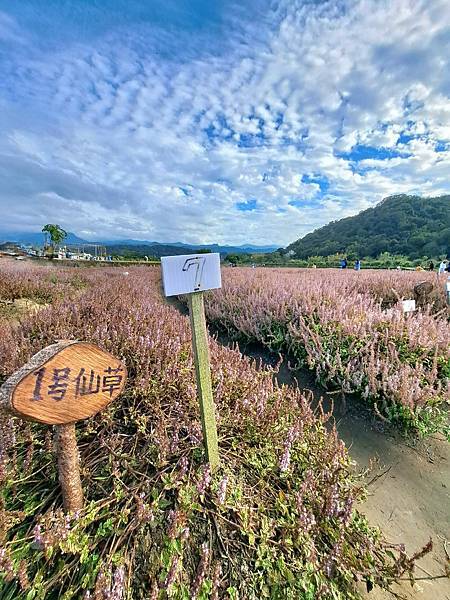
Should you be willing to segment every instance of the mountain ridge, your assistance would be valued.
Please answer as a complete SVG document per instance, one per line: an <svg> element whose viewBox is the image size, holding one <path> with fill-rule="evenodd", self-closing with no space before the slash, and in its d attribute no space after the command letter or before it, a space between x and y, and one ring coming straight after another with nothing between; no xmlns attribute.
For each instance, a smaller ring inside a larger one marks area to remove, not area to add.
<svg viewBox="0 0 450 600"><path fill-rule="evenodd" d="M376 257L385 252L401 255L414 259L426 256L435 258L450 254L450 195L429 197L401 194L387 196L380 203L353 216L331 222L306 235L287 246L286 253L291 251L296 258L304 259L314 256L327 256L338 253L346 254L356 257Z"/></svg>
<svg viewBox="0 0 450 600"><path fill-rule="evenodd" d="M143 248L148 248L148 254L161 255L162 246L166 249L165 252L172 248L185 249L193 252L206 249L221 253L262 253L271 252L277 249L275 245L259 246L248 244L244 244L239 246L214 244L188 244L181 242L177 242L171 243L129 239L121 240L112 240L102 239L95 241L86 240L69 231L65 243L77 245L99 244L109 248L124 247L134 248L138 247ZM44 240L44 234L40 232L0 232L0 242L13 242L40 245L42 245ZM150 249L154 249L153 254Z"/></svg>

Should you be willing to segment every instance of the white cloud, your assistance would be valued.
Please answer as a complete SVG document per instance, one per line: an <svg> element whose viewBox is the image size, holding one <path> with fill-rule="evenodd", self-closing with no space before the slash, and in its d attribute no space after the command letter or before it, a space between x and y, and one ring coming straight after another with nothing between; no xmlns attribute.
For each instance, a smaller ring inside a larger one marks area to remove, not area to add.
<svg viewBox="0 0 450 600"><path fill-rule="evenodd" d="M36 45L3 63L6 94L1 117L0 166L5 180L0 193L0 207L6 216L5 227L39 227L43 219L60 220L63 227L106 237L117 235L166 241L286 244L325 222L358 212L393 192L449 193L448 167L449 151L438 151L436 143L450 140L450 73L445 69L450 51L450 7L446 1L388 0L332 0L315 4L292 0L283 0L274 8L242 23L237 31L230 19L224 24L227 41L214 46L210 38L191 39L185 48L168 57L156 52L157 41L171 34L147 25L133 38L135 23L112 30L88 42L71 43L50 53ZM398 149L403 154L382 160L375 153L356 164L350 151L357 144L372 148ZM318 175L329 184L322 192L317 180L302 183L302 174ZM236 204L257 199L255 211L239 212ZM26 37L15 25L15 36Z"/></svg>

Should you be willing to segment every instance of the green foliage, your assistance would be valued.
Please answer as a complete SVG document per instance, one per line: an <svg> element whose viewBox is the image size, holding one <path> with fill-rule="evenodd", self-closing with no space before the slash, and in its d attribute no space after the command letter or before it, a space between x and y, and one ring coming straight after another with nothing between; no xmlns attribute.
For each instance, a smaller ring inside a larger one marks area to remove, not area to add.
<svg viewBox="0 0 450 600"><path fill-rule="evenodd" d="M56 224L48 224L43 227L42 232L44 233L48 233L50 237L52 247L58 246L67 236L67 232L58 225Z"/></svg>
<svg viewBox="0 0 450 600"><path fill-rule="evenodd" d="M238 264L243 263L245 262L247 257L245 255L237 254L228 254L226 257L226 261L232 264Z"/></svg>
<svg viewBox="0 0 450 600"><path fill-rule="evenodd" d="M350 258L363 257L376 257L388 252L392 255L403 255L412 259L447 256L450 252L450 196L424 198L417 196L395 195L387 198L373 208L368 209L355 216L335 221L309 234L287 247L287 251L293 250L297 258L306 259L314 255L330 256L336 253L346 253Z"/></svg>

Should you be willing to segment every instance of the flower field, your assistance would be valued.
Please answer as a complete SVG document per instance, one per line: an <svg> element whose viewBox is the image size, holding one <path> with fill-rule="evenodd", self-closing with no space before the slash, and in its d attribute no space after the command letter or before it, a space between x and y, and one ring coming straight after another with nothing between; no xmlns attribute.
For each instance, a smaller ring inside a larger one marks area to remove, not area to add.
<svg viewBox="0 0 450 600"><path fill-rule="evenodd" d="M16 319L0 318L0 383L42 348L59 339L80 339L92 342L125 361L129 377L124 394L98 416L76 424L86 505L79 513L63 515L50 427L0 415L0 597L4 600L94 600L216 599L359 599L361 587L386 586L405 572L412 572L415 557L407 556L403 547L388 547L355 506L366 494L360 480L354 476L348 452L323 413L314 414L300 391L275 385L271 370L256 370L252 362L234 351L210 342L214 394L217 410L221 467L212 475L205 464L188 320L166 304L161 295L159 268L131 268L128 277L119 269L64 270L0 265L0 297L41 299L45 306L36 313ZM263 290L264 275L259 272L243 299L240 326L244 332L250 308L261 311L247 337L254 337L268 324L279 323L282 332L289 302L263 305L272 297ZM243 272L228 274L223 295L214 295L218 313L214 318L212 296L207 308L212 319L227 314L230 328L239 305L230 290L245 290ZM419 317L434 333L439 344L445 344L445 332L429 314ZM307 335L297 323L290 340ZM375 311L376 301L364 297L363 306L371 301ZM436 353L430 358L438 374ZM290 305L298 311L300 298ZM307 356L315 357L312 343ZM418 333L415 342L426 343ZM334 310L324 302L322 310ZM439 384L437 376L428 386ZM277 281L271 271L268 281ZM264 329L273 336L278 330Z"/></svg>
<svg viewBox="0 0 450 600"><path fill-rule="evenodd" d="M325 386L339 390L346 394L355 394L380 416L397 424L403 429L423 436L440 431L449 437L448 408L450 397L450 339L449 314L445 304L444 279L438 281L435 273L402 272L265 269L229 269L225 272L223 288L207 295L206 308L208 321L223 330L233 339L258 342L275 352L286 353L293 358L294 367L306 366L314 371L318 381ZM414 286L425 280L432 283L434 288L415 314L404 315L399 300L403 298L413 298Z"/></svg>

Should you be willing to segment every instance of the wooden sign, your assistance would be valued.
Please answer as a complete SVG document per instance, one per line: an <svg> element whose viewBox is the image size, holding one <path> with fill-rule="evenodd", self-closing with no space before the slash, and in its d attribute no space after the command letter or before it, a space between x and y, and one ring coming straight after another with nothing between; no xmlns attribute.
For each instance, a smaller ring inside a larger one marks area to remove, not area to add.
<svg viewBox="0 0 450 600"><path fill-rule="evenodd" d="M25 419L48 424L58 424L71 423L92 416L103 409L121 393L125 384L127 372L123 363L108 353L89 343L74 341L63 341L46 348L34 356L30 362L8 379L1 389L0 402L7 405L11 412Z"/></svg>
<svg viewBox="0 0 450 600"><path fill-rule="evenodd" d="M188 294L188 299L196 375L204 442L207 456L212 472L216 469L219 463L219 458L217 429L212 391L208 341L204 309L203 290L221 288L220 254L209 254L161 257L164 291L166 296Z"/></svg>
<svg viewBox="0 0 450 600"><path fill-rule="evenodd" d="M162 257L161 260L164 291L166 296L180 295L203 291L210 289L216 289L221 287L220 253L209 253L207 254L200 254Z"/></svg>
<svg viewBox="0 0 450 600"><path fill-rule="evenodd" d="M11 376L0 389L0 407L21 418L55 426L55 444L58 463L58 471L65 511L72 512L80 510L83 505L83 494L80 475L80 459L76 439L75 422L93 415L103 409L121 393L125 385L127 373L125 365L110 354L89 343L76 341L61 341L40 351L23 367Z"/></svg>

